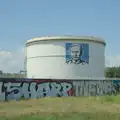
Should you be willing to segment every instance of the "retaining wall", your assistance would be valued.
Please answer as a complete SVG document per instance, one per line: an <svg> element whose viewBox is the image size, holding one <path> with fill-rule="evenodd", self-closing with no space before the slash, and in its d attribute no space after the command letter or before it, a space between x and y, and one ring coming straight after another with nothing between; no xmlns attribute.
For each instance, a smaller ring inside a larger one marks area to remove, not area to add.
<svg viewBox="0 0 120 120"><path fill-rule="evenodd" d="M66 96L95 96L110 95L114 94L115 95L120 94L120 80L64 80L38 79L28 79L22 78L24 79L6 78L0 78L0 100L4 101L7 100L18 100L22 99L39 98L47 97L52 96L50 97L59 96L57 97Z"/></svg>

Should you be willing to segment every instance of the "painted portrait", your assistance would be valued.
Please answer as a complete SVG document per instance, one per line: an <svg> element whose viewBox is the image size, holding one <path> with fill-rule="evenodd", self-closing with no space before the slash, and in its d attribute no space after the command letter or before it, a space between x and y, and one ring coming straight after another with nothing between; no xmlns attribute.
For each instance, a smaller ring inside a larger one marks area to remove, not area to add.
<svg viewBox="0 0 120 120"><path fill-rule="evenodd" d="M89 45L88 44L80 43L66 43L66 63L76 64L80 64L84 65L85 64L89 64Z"/></svg>

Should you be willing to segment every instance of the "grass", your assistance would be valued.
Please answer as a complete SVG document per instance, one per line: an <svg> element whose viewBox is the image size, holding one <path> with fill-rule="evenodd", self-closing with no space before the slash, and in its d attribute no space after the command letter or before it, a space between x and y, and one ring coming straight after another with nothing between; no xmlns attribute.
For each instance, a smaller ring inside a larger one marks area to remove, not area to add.
<svg viewBox="0 0 120 120"><path fill-rule="evenodd" d="M0 102L0 120L62 120L102 120L100 119L109 120L120 120L120 96L104 96L102 97L65 97L55 98L57 97L48 98L34 99L28 100L14 101L4 102Z"/></svg>

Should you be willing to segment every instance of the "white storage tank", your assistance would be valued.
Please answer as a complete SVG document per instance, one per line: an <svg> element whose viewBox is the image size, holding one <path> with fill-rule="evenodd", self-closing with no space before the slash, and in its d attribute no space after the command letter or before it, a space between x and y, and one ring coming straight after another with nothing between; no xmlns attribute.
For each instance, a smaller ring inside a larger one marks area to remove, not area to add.
<svg viewBox="0 0 120 120"><path fill-rule="evenodd" d="M105 52L105 42L103 39L90 36L55 36L51 37L44 37L34 38L30 40L27 41L26 46L26 57L25 62L26 64L27 78L31 78L48 79L73 79L92 78L102 78L104 77L105 59L104 50Z"/></svg>

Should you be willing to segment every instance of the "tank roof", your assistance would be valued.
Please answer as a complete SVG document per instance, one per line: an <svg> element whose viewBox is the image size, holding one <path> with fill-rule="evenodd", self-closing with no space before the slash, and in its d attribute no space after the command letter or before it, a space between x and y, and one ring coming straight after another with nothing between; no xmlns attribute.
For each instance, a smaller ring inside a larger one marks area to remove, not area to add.
<svg viewBox="0 0 120 120"><path fill-rule="evenodd" d="M29 40L28 39L26 45L31 44L29 43L34 43L35 42L36 43L40 41L44 41L55 40L81 40L88 41L89 43L89 41L101 43L105 45L106 45L105 40L99 37L89 36L75 36L69 35L66 35L62 36L51 36L39 37L33 38Z"/></svg>

